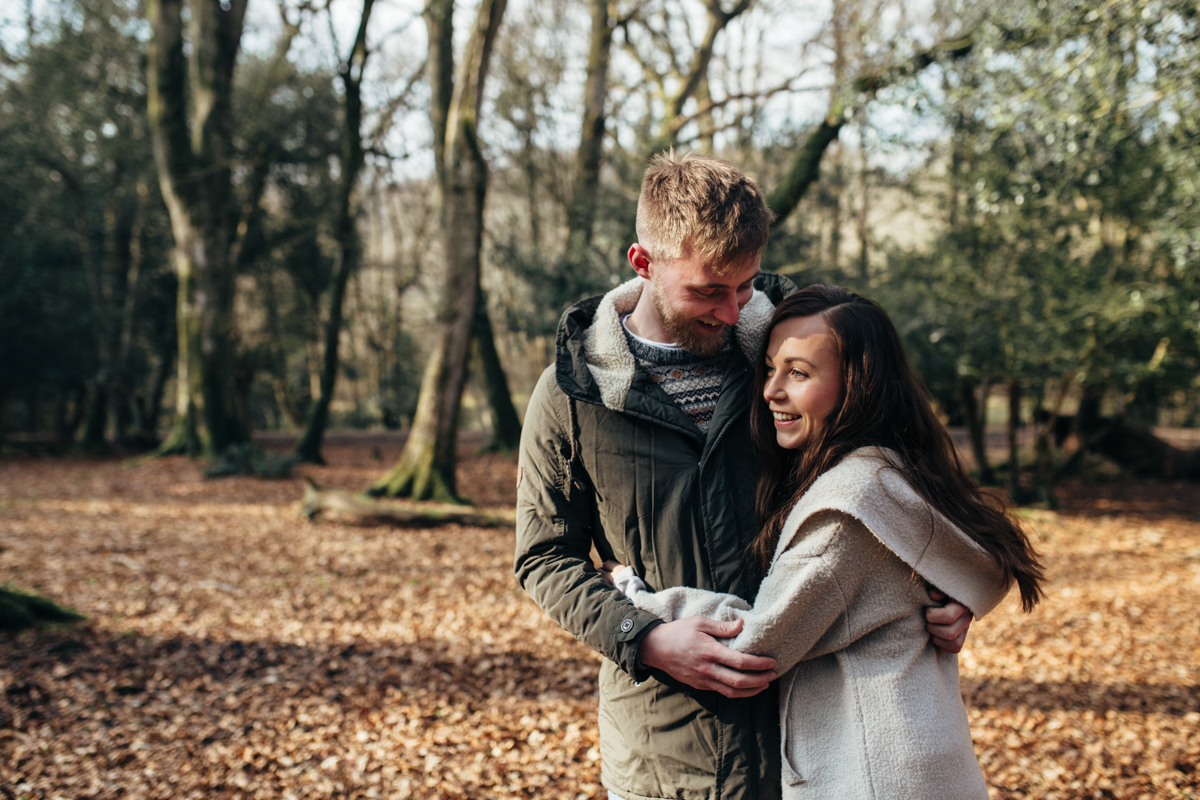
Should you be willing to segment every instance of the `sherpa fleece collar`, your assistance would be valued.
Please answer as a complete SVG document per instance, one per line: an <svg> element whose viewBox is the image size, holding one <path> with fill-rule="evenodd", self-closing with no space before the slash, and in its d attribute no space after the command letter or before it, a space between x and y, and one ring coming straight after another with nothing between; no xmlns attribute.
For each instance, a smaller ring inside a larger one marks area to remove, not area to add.
<svg viewBox="0 0 1200 800"><path fill-rule="evenodd" d="M602 297L591 324L585 332L584 349L587 364L606 407L618 411L623 410L635 371L636 361L629 348L620 317L633 311L648 282L639 276L615 288ZM741 310L738 323L735 327L735 338L750 364L755 364L774 306L764 292L755 289L751 298Z"/></svg>

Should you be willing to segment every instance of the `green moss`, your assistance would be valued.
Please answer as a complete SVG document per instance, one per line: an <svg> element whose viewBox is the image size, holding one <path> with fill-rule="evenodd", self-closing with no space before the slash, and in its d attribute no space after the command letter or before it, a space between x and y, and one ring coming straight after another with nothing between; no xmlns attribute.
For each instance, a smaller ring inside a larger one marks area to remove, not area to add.
<svg viewBox="0 0 1200 800"><path fill-rule="evenodd" d="M0 587L0 630L13 634L32 627L49 624L66 624L80 621L86 618L74 610L60 606L52 601L39 595L23 592L8 586Z"/></svg>

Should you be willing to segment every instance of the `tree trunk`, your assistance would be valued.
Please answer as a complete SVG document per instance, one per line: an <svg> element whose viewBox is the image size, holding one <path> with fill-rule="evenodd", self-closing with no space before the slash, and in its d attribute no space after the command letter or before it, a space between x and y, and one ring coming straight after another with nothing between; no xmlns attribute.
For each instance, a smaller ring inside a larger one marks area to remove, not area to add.
<svg viewBox="0 0 1200 800"><path fill-rule="evenodd" d="M109 382L98 377L92 384L88 393L87 408L85 415L85 424L83 437L81 445L85 450L96 451L105 449L109 404Z"/></svg>
<svg viewBox="0 0 1200 800"><path fill-rule="evenodd" d="M55 433L57 442L64 447L70 445L74 440L76 434L86 412L86 388L83 384L77 383L66 388L61 395L57 404ZM4 397L0 394L0 409L2 409Z"/></svg>
<svg viewBox="0 0 1200 800"><path fill-rule="evenodd" d="M840 107L836 105L791 159L775 188L767 198L767 205L775 215L774 223L779 224L788 217L819 176L820 162L829 145L836 139L845 120Z"/></svg>
<svg viewBox="0 0 1200 800"><path fill-rule="evenodd" d="M964 413L967 423L969 440L981 485L989 485L995 480L988 460L985 437L986 411L988 388L986 383L983 384L982 402L978 399L976 394L979 384L974 378L964 377L959 381L960 396L964 409Z"/></svg>
<svg viewBox="0 0 1200 800"><path fill-rule="evenodd" d="M488 527L496 526L511 527L516 523L511 510L496 512L478 512L426 507L416 509L385 501L378 501L343 490L333 489L321 489L310 478L304 478L305 490L300 514L311 521L318 515L323 514L391 522L397 525L412 527L427 527L454 524Z"/></svg>
<svg viewBox="0 0 1200 800"><path fill-rule="evenodd" d="M1040 400L1032 415L1032 428L1035 434L1034 493L1036 501L1052 509L1058 506L1053 492L1054 472L1054 452L1052 440L1055 415L1045 409Z"/></svg>
<svg viewBox="0 0 1200 800"><path fill-rule="evenodd" d="M361 82L368 54L366 36L374 0L364 0L360 23L351 55L342 65L341 76L344 88L345 117L341 180L335 228L338 248L328 290L328 314L325 322L323 358L318 394L311 406L306 425L293 451L294 456L305 462L323 464L321 445L327 425L339 367L338 351L343 318L344 297L350 276L357 268L360 252L357 230L358 200L357 182L364 160L361 129L362 117Z"/></svg>
<svg viewBox="0 0 1200 800"><path fill-rule="evenodd" d="M159 363L149 384L149 389L142 409L139 423L140 437L147 441L156 441L158 437L158 428L165 387L171 373L175 354L177 350L173 337L169 337L160 353Z"/></svg>
<svg viewBox="0 0 1200 800"><path fill-rule="evenodd" d="M465 382L478 285L479 251L481 245L483 186L485 176L476 172L478 165L466 158L464 165L446 165L454 173L444 197L444 244L446 255L446 281L436 322L435 342L424 371L417 408L409 436L397 465L371 488L371 495L461 502L456 485L456 437L459 406Z"/></svg>
<svg viewBox="0 0 1200 800"><path fill-rule="evenodd" d="M1038 501L1050 508L1057 508L1057 502L1054 492L1054 484L1059 472L1055 466L1055 432L1067 395L1075 385L1076 372L1072 369L1061 380L1053 397L1050 408L1044 409L1040 393L1038 405L1033 414L1035 437L1035 491Z"/></svg>
<svg viewBox="0 0 1200 800"><path fill-rule="evenodd" d="M828 200L828 206L830 217L829 263L834 274L841 274L841 247L843 220L842 207L842 198L845 188L843 157L842 148L839 146L833 149L831 170L827 170L831 179L825 193Z"/></svg>
<svg viewBox="0 0 1200 800"><path fill-rule="evenodd" d="M584 114L580 142L576 155L576 164L570 204L567 210L567 262L573 270L581 268L588 259L594 225L605 129L606 125L607 73L609 68L614 26L609 0L590 0L591 18L591 37L586 77Z"/></svg>
<svg viewBox="0 0 1200 800"><path fill-rule="evenodd" d="M520 447L521 423L512 401L506 374L500 361L494 338L494 333L488 316L486 296L481 289L478 294L473 332L473 369L485 392L488 406L491 410L493 433L492 440L485 445L485 451L515 452Z"/></svg>
<svg viewBox="0 0 1200 800"><path fill-rule="evenodd" d="M870 207L869 172L869 163L866 145L867 127L864 123L860 131L860 156L861 160L860 183L860 206L857 223L859 244L859 264L858 273L861 284L864 288L869 286L870 271L869 266L870 236L869 211ZM986 385L985 383L984 405L986 406Z"/></svg>
<svg viewBox="0 0 1200 800"><path fill-rule="evenodd" d="M1085 383L1082 388L1080 401L1075 420L1075 431L1082 441L1084 437L1098 428L1101 423L1101 405L1104 395L1104 387L1096 383Z"/></svg>
<svg viewBox="0 0 1200 800"><path fill-rule="evenodd" d="M102 256L96 253L88 220L85 194L78 176L64 164L60 170L75 208L75 230L79 259L84 269L91 302L93 327L91 341L97 360L97 369L89 385L84 433L81 445L85 450L98 450L105 447L111 389L115 370L116 348L113 320L113 256L116 234L116 212L110 207L105 209L103 230L104 252Z"/></svg>
<svg viewBox="0 0 1200 800"><path fill-rule="evenodd" d="M826 190L831 221L829 249L829 263L833 274L841 274L842 202L845 186L844 148L831 142L830 156L832 163L827 171L831 184ZM830 108L838 107L837 93L843 88L846 72L848 39L848 13L845 0L833 0L832 14L830 24L833 42L833 73L834 77Z"/></svg>
<svg viewBox="0 0 1200 800"><path fill-rule="evenodd" d="M232 195L232 109L233 73L244 25L246 0L233 0L228 4L198 1L190 6L190 56L185 55L182 0L148 0L147 11L152 30L148 75L148 110L160 186L169 212L174 239L173 260L179 280L178 307L179 341L177 418L175 428L160 452L194 452L199 447L213 455L249 439L249 429L238 412L234 382L233 321L234 268L231 256L236 220Z"/></svg>
<svg viewBox="0 0 1200 800"><path fill-rule="evenodd" d="M442 189L442 218L446 277L437 314L434 342L423 377L416 413L406 445L396 466L371 487L370 494L461 502L456 487L456 437L459 406L466 378L468 357L478 292L487 168L477 137L477 121L492 48L507 0L482 0L448 104L444 106L448 82L444 71L453 61L447 55L453 43L453 0L433 0L425 12L430 41L429 60L434 99L430 106L436 145L441 144L441 154L435 160Z"/></svg>
<svg viewBox="0 0 1200 800"><path fill-rule="evenodd" d="M192 456L200 454L203 448L198 417L198 407L201 402L199 329L192 300L195 291L190 260L179 255L178 238L172 253L178 284L177 290L176 361L176 392L175 413L171 429L158 451L160 455L181 454Z"/></svg>
<svg viewBox="0 0 1200 800"><path fill-rule="evenodd" d="M1009 383L1008 390L1008 429L1007 433L1009 454L1009 486L1010 496L1013 502L1019 502L1022 495L1020 483L1020 465L1018 435L1021 417L1020 411L1021 399L1021 387L1018 379L1012 378Z"/></svg>
<svg viewBox="0 0 1200 800"><path fill-rule="evenodd" d="M133 367L131 360L143 258L142 240L148 206L149 188L146 178L142 176L137 181L135 190L137 195L125 256L124 296L118 321L116 367L113 396L115 427L117 441L123 444L130 443L129 428L135 415L132 383Z"/></svg>

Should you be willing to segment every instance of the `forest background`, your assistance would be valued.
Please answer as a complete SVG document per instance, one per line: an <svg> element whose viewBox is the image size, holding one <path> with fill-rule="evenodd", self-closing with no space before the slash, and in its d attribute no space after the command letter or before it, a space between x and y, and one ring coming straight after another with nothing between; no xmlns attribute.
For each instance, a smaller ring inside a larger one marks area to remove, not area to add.
<svg viewBox="0 0 1200 800"><path fill-rule="evenodd" d="M641 173L650 155L669 147L713 153L739 164L760 181L777 216L763 266L805 283L837 282L881 301L891 313L947 422L967 427L981 478L1051 503L1053 484L1092 449L1139 470L1175 476L1193 470L1145 429L1200 423L1200 169L1200 21L1193 3L1176 0L1095 3L1030 0L996 6L952 1L836 0L803 4L746 0L504 3L313 2L30 1L7 5L0 45L0 436L94 449L138 447L209 455L217 471L272 470L251 431L297 431L294 458L317 463L328 426L409 428L408 447L373 493L456 499L454 431L483 428L498 448L515 446L522 404L552 353L557 317L567 305L632 277L626 263ZM987 461L984 427L1009 422L1010 462L1028 448L1029 477Z"/></svg>
<svg viewBox="0 0 1200 800"><path fill-rule="evenodd" d="M511 578L512 517L521 408L550 357L562 308L625 281L639 181L649 157L669 147L727 157L759 179L777 216L763 264L799 282L838 282L880 301L893 317L958 446L982 482L1004 486L1047 562L1048 600L1029 616L1013 603L975 623L959 664L973 737L993 798L1199 798L1200 436L1200 13L1192 1L726 0L478 0L281 0L29 0L0 4L0 635L0 797L600 797L595 688L599 657L547 621ZM475 502L475 509L323 491L301 507L299 478L373 494ZM14 632L54 609L31 590L87 615L78 625ZM346 518L302 523L303 510Z"/></svg>

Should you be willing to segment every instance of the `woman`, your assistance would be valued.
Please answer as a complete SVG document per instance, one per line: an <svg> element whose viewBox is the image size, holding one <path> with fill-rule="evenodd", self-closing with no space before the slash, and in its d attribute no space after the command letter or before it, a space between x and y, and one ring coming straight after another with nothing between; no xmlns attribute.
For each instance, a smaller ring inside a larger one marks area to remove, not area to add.
<svg viewBox="0 0 1200 800"><path fill-rule="evenodd" d="M929 644L923 609L934 604L927 587L934 586L982 616L998 604L1015 581L1026 611L1040 601L1042 569L1026 536L967 477L908 364L895 328L879 306L839 287L812 286L784 300L775 311L756 378L765 402L754 406L749 421L764 466L756 500L761 530L746 553L747 564L765 574L753 606L734 596L681 587L650 593L629 570L610 562L618 584L638 606L668 620L701 615L727 621L743 619L743 631L728 644L737 649L778 659L781 675L780 721L783 728L783 789L785 798L987 799L988 794L973 748L959 689L956 656L940 654Z"/></svg>

